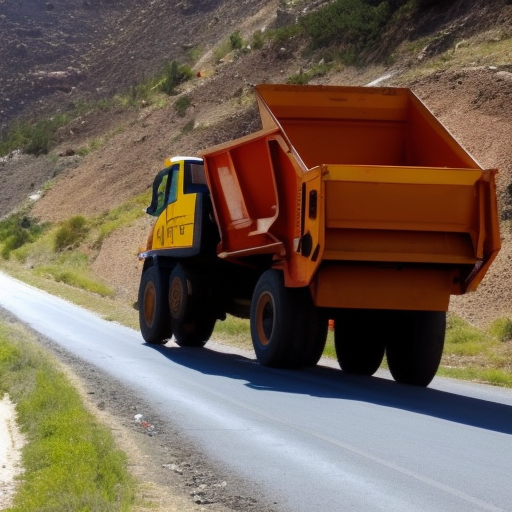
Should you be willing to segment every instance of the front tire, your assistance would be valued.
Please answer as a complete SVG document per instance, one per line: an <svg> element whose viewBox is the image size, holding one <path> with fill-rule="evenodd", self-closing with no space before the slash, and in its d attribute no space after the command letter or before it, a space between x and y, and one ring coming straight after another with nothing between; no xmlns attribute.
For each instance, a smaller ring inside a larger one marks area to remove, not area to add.
<svg viewBox="0 0 512 512"><path fill-rule="evenodd" d="M160 268L152 266L143 271L139 288L138 297L139 321L141 333L145 341L150 344L164 344L172 335L172 329L170 319L167 296L167 282Z"/></svg>
<svg viewBox="0 0 512 512"><path fill-rule="evenodd" d="M386 350L389 369L395 381L406 384L427 387L437 372L443 354L446 325L446 313L437 311L433 312L427 311L401 311L396 313L396 327L394 335L388 342Z"/></svg>
<svg viewBox="0 0 512 512"><path fill-rule="evenodd" d="M214 310L212 291L206 279L195 272L186 269L179 263L172 272L169 281L169 295L168 299L171 316L171 324L176 343L180 346L197 347L203 347L211 336L216 322L216 317Z"/></svg>

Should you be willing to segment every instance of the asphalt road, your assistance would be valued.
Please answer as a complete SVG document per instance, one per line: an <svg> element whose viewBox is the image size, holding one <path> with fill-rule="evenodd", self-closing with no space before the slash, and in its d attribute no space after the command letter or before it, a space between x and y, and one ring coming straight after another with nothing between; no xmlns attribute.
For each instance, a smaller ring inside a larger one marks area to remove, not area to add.
<svg viewBox="0 0 512 512"><path fill-rule="evenodd" d="M398 385L382 370L373 378L350 377L326 362L308 371L288 371L263 368L256 363L252 354L216 344L204 350L179 348L172 343L161 347L146 346L138 332L101 319L85 310L14 280L0 272L0 305L33 328L140 393L141 398L156 408L214 460L253 483L278 510L298 512L357 511L429 512L512 511L512 390L463 383L437 377L427 389Z"/></svg>

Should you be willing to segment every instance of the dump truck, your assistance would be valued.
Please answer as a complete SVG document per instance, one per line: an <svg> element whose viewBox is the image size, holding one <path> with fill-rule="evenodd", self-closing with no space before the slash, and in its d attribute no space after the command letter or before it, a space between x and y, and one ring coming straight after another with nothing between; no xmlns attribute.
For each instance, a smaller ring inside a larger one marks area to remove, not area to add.
<svg viewBox="0 0 512 512"><path fill-rule="evenodd" d="M379 369L385 354L391 375L397 382L426 387L436 374L442 357L450 297L475 291L499 251L500 242L494 169L483 169L410 89L400 88L262 84L254 87L261 120L261 130L200 152L199 156L169 158L154 182L152 203L147 212L156 217L145 251L139 255L143 263L138 299L141 334L148 344L162 344L173 336L179 346L203 347L212 334L216 322L230 315L248 319L256 359L264 366L283 368L311 367L318 363L325 347L329 321L334 324L334 342L339 365L344 372L371 376Z"/></svg>

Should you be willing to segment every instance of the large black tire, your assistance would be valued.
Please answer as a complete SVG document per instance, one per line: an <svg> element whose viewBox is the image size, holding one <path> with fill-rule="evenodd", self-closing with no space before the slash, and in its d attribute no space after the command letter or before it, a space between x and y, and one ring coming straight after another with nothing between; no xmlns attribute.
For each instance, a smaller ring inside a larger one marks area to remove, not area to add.
<svg viewBox="0 0 512 512"><path fill-rule="evenodd" d="M386 316L389 312L376 310L356 309L344 309L338 311L335 316L335 345L337 357L340 367L346 373L370 376L374 374L381 365L385 351L385 340L381 331L386 329Z"/></svg>
<svg viewBox="0 0 512 512"><path fill-rule="evenodd" d="M157 266L152 266L143 271L141 278L138 295L139 323L142 336L147 343L152 344L164 344L172 335L172 329L168 304L167 281L165 274Z"/></svg>
<svg viewBox="0 0 512 512"><path fill-rule="evenodd" d="M297 315L298 303L296 290L285 288L282 272L274 270L267 270L260 277L255 287L251 304L250 319L251 336L256 357L261 365L270 367L283 368L297 367L301 365L300 354L300 341L297 336L299 320Z"/></svg>
<svg viewBox="0 0 512 512"><path fill-rule="evenodd" d="M321 309L314 305L308 288L304 288L300 293L299 304L300 309L297 312L296 322L299 322L302 318L304 323L297 333L298 339L301 346L297 347L300 352L299 357L300 364L305 367L314 367L320 359L323 353L326 343L328 328L328 315Z"/></svg>
<svg viewBox="0 0 512 512"><path fill-rule="evenodd" d="M195 272L186 269L179 263L171 273L169 281L169 304L172 329L176 342L179 346L196 347L203 347L211 336L216 322L216 318L211 287L206 279Z"/></svg>
<svg viewBox="0 0 512 512"><path fill-rule="evenodd" d="M386 351L389 369L396 382L424 387L429 385L437 372L443 352L446 327L446 312L412 311L395 311L396 318L394 336L388 340Z"/></svg>

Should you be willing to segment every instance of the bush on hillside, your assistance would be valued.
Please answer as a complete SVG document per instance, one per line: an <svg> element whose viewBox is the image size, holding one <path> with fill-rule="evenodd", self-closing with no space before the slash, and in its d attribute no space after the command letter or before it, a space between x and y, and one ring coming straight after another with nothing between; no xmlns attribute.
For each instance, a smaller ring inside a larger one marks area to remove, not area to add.
<svg viewBox="0 0 512 512"><path fill-rule="evenodd" d="M86 219L82 216L75 216L64 222L56 233L54 243L54 248L57 253L69 247L75 246L83 240L87 234L89 230Z"/></svg>
<svg viewBox="0 0 512 512"><path fill-rule="evenodd" d="M43 231L45 226L42 226L29 217L19 214L14 214L5 220L0 222L0 242L2 245L1 255L3 259L9 259L10 253L26 244L34 241Z"/></svg>
<svg viewBox="0 0 512 512"><path fill-rule="evenodd" d="M26 153L36 155L40 155L48 153L56 133L58 129L69 121L69 117L66 113L45 119L41 119L35 122L26 121L17 123L6 133L0 138L0 156L4 156L16 150L20 150Z"/></svg>
<svg viewBox="0 0 512 512"><path fill-rule="evenodd" d="M187 65L180 65L176 60L166 65L163 73L163 77L159 85L159 89L167 95L176 95L176 87L182 83L192 78L193 74L192 70Z"/></svg>
<svg viewBox="0 0 512 512"><path fill-rule="evenodd" d="M231 49L236 50L240 50L244 46L244 42L242 37L239 31L237 31L230 35L230 43Z"/></svg>
<svg viewBox="0 0 512 512"><path fill-rule="evenodd" d="M361 50L370 43L377 40L381 30L390 17L391 9L388 2L381 2L377 5L370 5L366 0L337 0L319 10L301 18L299 22L304 32L311 41L311 47L315 49L346 44Z"/></svg>

